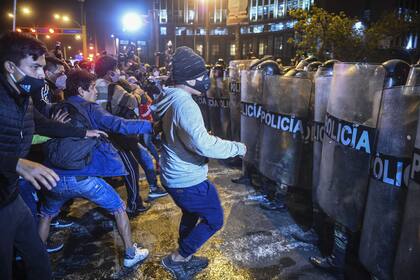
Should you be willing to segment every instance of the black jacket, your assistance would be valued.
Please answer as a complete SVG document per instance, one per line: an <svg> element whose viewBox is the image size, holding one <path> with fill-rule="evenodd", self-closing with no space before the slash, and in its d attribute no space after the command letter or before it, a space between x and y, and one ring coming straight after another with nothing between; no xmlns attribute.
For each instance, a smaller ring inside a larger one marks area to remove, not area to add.
<svg viewBox="0 0 420 280"><path fill-rule="evenodd" d="M71 126L52 121L45 118L36 110L33 107L31 98L27 95L18 93L8 82L3 74L0 74L0 208L13 201L18 196L17 182L19 177L16 171L16 168L19 158L25 158L29 152L34 132L43 135L51 137L83 137L87 134L85 129L77 129Z"/></svg>

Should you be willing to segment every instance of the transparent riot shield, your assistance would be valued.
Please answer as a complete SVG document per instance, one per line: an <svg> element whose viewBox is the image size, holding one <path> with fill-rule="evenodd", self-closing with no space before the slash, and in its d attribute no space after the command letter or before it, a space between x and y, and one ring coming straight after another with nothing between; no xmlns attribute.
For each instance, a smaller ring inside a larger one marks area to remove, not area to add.
<svg viewBox="0 0 420 280"><path fill-rule="evenodd" d="M413 94L407 91L405 87L395 87L384 90L378 126L376 151L371 163L371 174L362 230L359 254L361 262L371 273L380 279L392 279L393 264L399 236L404 204L405 204L409 173L409 167L414 145L420 100L420 92Z"/></svg>
<svg viewBox="0 0 420 280"><path fill-rule="evenodd" d="M415 279L419 278L420 272L420 213L419 209L420 201L420 121L417 124L417 130L414 148L414 152L412 156L407 194L402 221L401 232L399 238L394 265L394 280ZM406 92L420 94L420 69L416 66L410 73L406 88Z"/></svg>
<svg viewBox="0 0 420 280"><path fill-rule="evenodd" d="M369 169L373 146L385 75L385 70L382 66L362 63L335 63L331 90L328 100L327 113L325 121L325 126L319 183L317 191L317 199L323 211L329 216L352 231L360 230L363 215L369 179Z"/></svg>
<svg viewBox="0 0 420 280"><path fill-rule="evenodd" d="M272 180L280 184L285 184L289 186L296 186L298 182L299 172L305 134L307 129L307 124L312 83L309 79L295 77L273 76L266 76L264 80L263 112L261 117L262 125L260 132L260 156L259 169L262 174ZM254 132L253 136L257 138L258 134Z"/></svg>
<svg viewBox="0 0 420 280"><path fill-rule="evenodd" d="M316 194L319 183L320 169L321 160L322 152L322 143L324 136L324 123L327 110L327 106L329 93L331 89L332 80L332 76L329 72L328 74L322 73L321 68L315 78L315 88L314 107L313 136L313 182L312 186L313 196L314 201L318 203Z"/></svg>
<svg viewBox="0 0 420 280"><path fill-rule="evenodd" d="M240 135L241 117L241 76L240 72L248 67L252 60L236 60L230 62L229 67L228 89L229 93L229 107L231 126L231 140L236 141L240 141L241 133Z"/></svg>
<svg viewBox="0 0 420 280"><path fill-rule="evenodd" d="M210 76L211 81L211 85L210 89L207 93L207 102L209 114L210 127L214 135L220 137L224 139L230 139L231 132L230 111L229 103L228 80L226 75L223 75L223 77L216 77L213 73L212 69Z"/></svg>
<svg viewBox="0 0 420 280"><path fill-rule="evenodd" d="M209 120L209 116L207 102L207 98L205 94L203 94L199 96L194 95L192 96L194 100L198 105L202 114L203 119L206 129L209 130L211 129Z"/></svg>
<svg viewBox="0 0 420 280"><path fill-rule="evenodd" d="M263 94L263 73L259 70L245 70L241 72L241 102L242 106L241 113L241 140L247 147L247 152L244 158L244 161L258 168L258 161L259 137L261 122L262 102Z"/></svg>

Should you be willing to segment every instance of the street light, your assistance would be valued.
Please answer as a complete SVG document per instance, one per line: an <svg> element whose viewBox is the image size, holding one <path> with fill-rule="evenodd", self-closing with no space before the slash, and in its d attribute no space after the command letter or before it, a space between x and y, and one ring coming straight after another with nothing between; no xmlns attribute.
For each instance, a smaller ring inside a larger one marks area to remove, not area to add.
<svg viewBox="0 0 420 280"><path fill-rule="evenodd" d="M54 14L54 18L57 20L61 18L62 17L58 14Z"/></svg>
<svg viewBox="0 0 420 280"><path fill-rule="evenodd" d="M70 46L66 47L70 50L73 48Z"/></svg>
<svg viewBox="0 0 420 280"><path fill-rule="evenodd" d="M81 36L79 34L75 36L76 41L77 40L81 40Z"/></svg>
<svg viewBox="0 0 420 280"><path fill-rule="evenodd" d="M7 13L8 17L10 18L14 18L14 15L11 13Z"/></svg>
<svg viewBox="0 0 420 280"><path fill-rule="evenodd" d="M65 15L65 16L62 17L62 19L65 23L66 22L70 21L70 18L69 17Z"/></svg>
<svg viewBox="0 0 420 280"><path fill-rule="evenodd" d="M51 38L50 35L46 35L45 37L46 39L50 39Z"/></svg>
<svg viewBox="0 0 420 280"><path fill-rule="evenodd" d="M134 32L140 29L143 25L143 21L141 17L141 16L136 13L131 12L124 15L122 19L123 29L124 31L133 32Z"/></svg>
<svg viewBox="0 0 420 280"><path fill-rule="evenodd" d="M31 11L29 7L23 7L22 10L23 14L27 15L31 14Z"/></svg>

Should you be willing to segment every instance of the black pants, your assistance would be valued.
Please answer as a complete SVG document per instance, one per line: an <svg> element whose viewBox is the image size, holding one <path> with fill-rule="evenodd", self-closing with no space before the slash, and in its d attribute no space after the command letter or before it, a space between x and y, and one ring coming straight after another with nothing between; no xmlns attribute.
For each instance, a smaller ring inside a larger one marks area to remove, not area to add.
<svg viewBox="0 0 420 280"><path fill-rule="evenodd" d="M117 134L111 134L110 138L113 144L118 150L128 174L124 179L125 179L127 194L127 211L133 212L139 207L143 206L143 202L140 193L139 178L140 180L139 168L139 164L135 158L133 150L137 150L138 136L125 136Z"/></svg>
<svg viewBox="0 0 420 280"><path fill-rule="evenodd" d="M26 275L27 279L42 280L52 278L50 264L48 255L44 245L39 236L32 214L19 195L15 200L6 206L0 209L0 279L8 280L12 278L12 264L14 256L14 248L23 259L25 265Z"/></svg>

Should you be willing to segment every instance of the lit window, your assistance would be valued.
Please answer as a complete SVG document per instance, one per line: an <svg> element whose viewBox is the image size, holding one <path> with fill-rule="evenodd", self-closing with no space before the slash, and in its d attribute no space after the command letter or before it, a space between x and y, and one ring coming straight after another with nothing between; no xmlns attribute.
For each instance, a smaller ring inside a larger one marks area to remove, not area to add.
<svg viewBox="0 0 420 280"><path fill-rule="evenodd" d="M199 55L203 55L203 44L197 44L196 47L196 51Z"/></svg>
<svg viewBox="0 0 420 280"><path fill-rule="evenodd" d="M260 42L259 45L259 52L258 50L259 55L264 55L266 50L267 46L264 42Z"/></svg>
<svg viewBox="0 0 420 280"><path fill-rule="evenodd" d="M165 27L160 27L160 34L163 35L167 35L167 28Z"/></svg>
<svg viewBox="0 0 420 280"><path fill-rule="evenodd" d="M160 10L159 17L160 24L161 23L167 23L167 11L166 9L164 10Z"/></svg>
<svg viewBox="0 0 420 280"><path fill-rule="evenodd" d="M236 45L235 44L231 44L230 47L230 54L231 56L235 56L236 54Z"/></svg>

